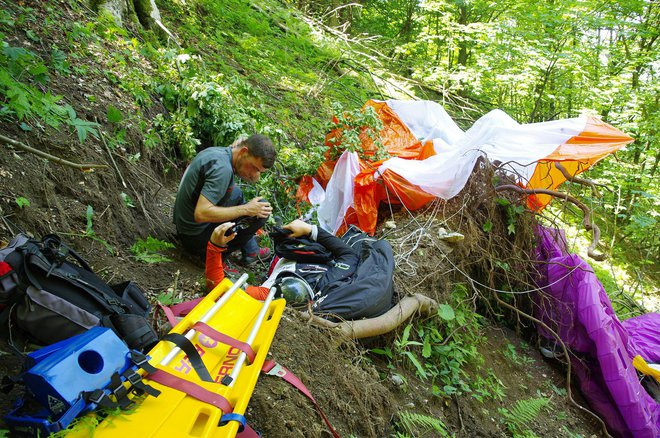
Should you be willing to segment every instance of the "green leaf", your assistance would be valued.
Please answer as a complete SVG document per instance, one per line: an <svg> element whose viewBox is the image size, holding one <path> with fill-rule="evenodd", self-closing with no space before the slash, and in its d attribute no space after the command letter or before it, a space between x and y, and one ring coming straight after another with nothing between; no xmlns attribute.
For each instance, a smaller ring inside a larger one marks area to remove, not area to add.
<svg viewBox="0 0 660 438"><path fill-rule="evenodd" d="M35 82L42 84L46 84L49 80L48 73L48 69L44 64L38 63L30 67L26 70L33 76Z"/></svg>
<svg viewBox="0 0 660 438"><path fill-rule="evenodd" d="M30 205L30 201L27 199L23 197L19 197L15 199L16 204L20 207L19 208L29 207Z"/></svg>
<svg viewBox="0 0 660 438"><path fill-rule="evenodd" d="M391 359L393 357L392 354L391 350L388 348L383 349L379 348L374 348L374 349L369 350L375 354L383 355Z"/></svg>
<svg viewBox="0 0 660 438"><path fill-rule="evenodd" d="M492 221L489 220L483 224L483 228L482 226L484 232L489 232L492 230L493 226L493 225Z"/></svg>
<svg viewBox="0 0 660 438"><path fill-rule="evenodd" d="M430 337L425 337L424 339L422 352L422 356L427 359L431 356L432 352L432 349L430 341Z"/></svg>
<svg viewBox="0 0 660 438"><path fill-rule="evenodd" d="M31 30L27 30L25 31L27 38L35 42L39 42L40 40L40 38Z"/></svg>
<svg viewBox="0 0 660 438"><path fill-rule="evenodd" d="M508 234L514 234L515 232L515 224L511 223L513 224L509 224L507 227Z"/></svg>
<svg viewBox="0 0 660 438"><path fill-rule="evenodd" d="M140 253L135 255L136 260L140 261L144 263L151 264L171 261L172 260L163 255L155 253Z"/></svg>
<svg viewBox="0 0 660 438"><path fill-rule="evenodd" d="M96 138L98 138L98 133L96 129L99 125L97 123L93 122L86 121L81 119L75 118L70 123L75 127L80 143L83 144L86 139L88 134L90 134Z"/></svg>
<svg viewBox="0 0 660 438"><path fill-rule="evenodd" d="M412 325L408 324L404 329L403 334L402 332L401 344L405 345L408 342L410 331L412 327Z"/></svg>
<svg viewBox="0 0 660 438"><path fill-rule="evenodd" d="M155 263L171 261L172 260L158 252L175 246L172 243L164 241L149 236L146 240L139 239L131 248L131 251L137 260L146 263Z"/></svg>
<svg viewBox="0 0 660 438"><path fill-rule="evenodd" d="M32 127L26 124L25 122L21 122L19 126L22 130L28 132L32 130Z"/></svg>
<svg viewBox="0 0 660 438"><path fill-rule="evenodd" d="M0 9L0 24L4 24L10 26L14 26L15 23L11 16L6 10L2 9L1 11Z"/></svg>
<svg viewBox="0 0 660 438"><path fill-rule="evenodd" d="M410 361L416 369L417 373L420 378L425 379L428 377L426 372L421 364L417 358L412 352L408 351L403 351L404 354Z"/></svg>
<svg viewBox="0 0 660 438"><path fill-rule="evenodd" d="M107 118L110 123L118 123L122 121L123 117L121 111L111 105L109 105L107 109Z"/></svg>
<svg viewBox="0 0 660 438"><path fill-rule="evenodd" d="M124 203L124 204L126 207L135 208L135 206L132 199L131 200L130 196L123 192L121 192L120 195L120 197Z"/></svg>
<svg viewBox="0 0 660 438"><path fill-rule="evenodd" d="M440 304L438 308L438 317L439 315L443 320L450 321L455 319L455 314L454 309L450 306L446 304Z"/></svg>
<svg viewBox="0 0 660 438"><path fill-rule="evenodd" d="M443 392L447 395L451 395L455 394L458 390L455 386L449 385L445 385L443 388Z"/></svg>
<svg viewBox="0 0 660 438"><path fill-rule="evenodd" d="M174 291L168 291L167 292L163 292L158 295L157 297L157 301L161 304L167 306L172 305L175 301Z"/></svg>
<svg viewBox="0 0 660 438"><path fill-rule="evenodd" d="M30 59L34 58L34 53L20 47L3 46L3 52L10 60L15 61L19 59Z"/></svg>

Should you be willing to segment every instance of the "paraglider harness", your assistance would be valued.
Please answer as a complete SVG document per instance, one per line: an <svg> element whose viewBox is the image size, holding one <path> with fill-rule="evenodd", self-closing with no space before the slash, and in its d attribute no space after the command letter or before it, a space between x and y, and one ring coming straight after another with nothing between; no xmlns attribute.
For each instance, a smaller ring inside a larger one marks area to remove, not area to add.
<svg viewBox="0 0 660 438"><path fill-rule="evenodd" d="M295 262L295 276L302 278L314 291L312 310L316 315L335 321L377 317L385 313L392 307L395 295L393 278L394 268L394 257L392 248L388 241L375 239L356 227L351 225L341 238L330 237L326 231L319 229L317 241L305 237L291 238L289 230L276 228L270 233L276 255Z"/></svg>

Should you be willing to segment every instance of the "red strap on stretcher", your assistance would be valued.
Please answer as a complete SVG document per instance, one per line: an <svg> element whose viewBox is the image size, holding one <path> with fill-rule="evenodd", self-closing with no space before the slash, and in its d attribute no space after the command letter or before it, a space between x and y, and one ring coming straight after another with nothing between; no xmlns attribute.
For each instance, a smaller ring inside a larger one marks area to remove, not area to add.
<svg viewBox="0 0 660 438"><path fill-rule="evenodd" d="M165 306L158 303L158 308L160 308L166 316L171 327L175 327L178 322L176 318L187 315L204 297L201 297L196 299L172 305L173 306Z"/></svg>
<svg viewBox="0 0 660 438"><path fill-rule="evenodd" d="M222 410L223 413L231 413L233 408L226 398L218 394L212 392L194 383L171 374L159 369L155 372L148 375L149 379L161 384L185 393L199 400L212 405Z"/></svg>
<svg viewBox="0 0 660 438"><path fill-rule="evenodd" d="M192 326L192 329L214 340L236 348L245 353L250 365L254 360L256 354L249 344L238 340L220 332L207 325L206 323L198 322Z"/></svg>

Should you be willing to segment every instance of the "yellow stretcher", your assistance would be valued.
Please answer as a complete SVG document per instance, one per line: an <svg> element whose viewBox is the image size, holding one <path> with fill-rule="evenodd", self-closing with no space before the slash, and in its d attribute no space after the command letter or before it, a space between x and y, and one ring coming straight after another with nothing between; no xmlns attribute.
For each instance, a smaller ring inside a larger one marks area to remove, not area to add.
<svg viewBox="0 0 660 438"><path fill-rule="evenodd" d="M643 374L651 376L660 384L660 369L658 369L657 365L649 365L639 354L633 358L633 364L635 368Z"/></svg>
<svg viewBox="0 0 660 438"><path fill-rule="evenodd" d="M238 287L247 279L245 274L234 286L227 278L214 289L182 320L169 332L185 335L194 344L213 379L219 383L224 376L232 375L231 384L212 383L201 380L187 359L185 353L168 341L160 341L149 353L149 362L157 368L198 385L227 399L236 414L244 414L268 352L285 306L285 299L273 300L274 288L264 302L253 299ZM240 423L231 420L222 426L218 426L223 413L220 408L198 400L185 393L153 381L147 375L143 382L162 392L158 397L147 396L131 411L109 416L99 424L94 432L94 437L131 438L199 437L208 438L235 437ZM197 321L202 321L217 331L249 344L255 353L255 360L249 364L244 353L237 348L213 340L191 329Z"/></svg>

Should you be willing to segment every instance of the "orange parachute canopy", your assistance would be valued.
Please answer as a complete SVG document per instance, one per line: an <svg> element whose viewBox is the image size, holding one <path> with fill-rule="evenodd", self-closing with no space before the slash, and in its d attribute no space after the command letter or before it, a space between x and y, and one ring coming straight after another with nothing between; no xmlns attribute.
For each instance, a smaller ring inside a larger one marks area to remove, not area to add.
<svg viewBox="0 0 660 438"><path fill-rule="evenodd" d="M431 139L422 142L399 116L390 103L398 101L379 102L371 100L364 105L373 107L384 124L380 134L381 142L392 158L407 160L408 169L413 170L378 169L385 162L358 158L359 170L353 181L352 203L345 213L342 227L333 232L340 233L351 223L372 235L376 228L378 207L383 202L393 205L403 205L411 211L419 209L437 197L450 198L453 194L446 196L442 188L444 183L434 186L435 175L445 175L443 169L452 168L454 164L434 155L443 154L443 149L458 146L440 142L440 147ZM552 152L534 160L535 167L527 181L520 181L522 186L529 188L555 189L567 179L553 163L560 162L570 175L574 176L584 171L604 157L634 140L615 128L593 117L587 117L582 130L578 132L574 127L577 119L571 119L574 134L556 146ZM328 152L326 161L319 168L314 178L325 190L339 160L331 160ZM301 180L297 193L297 199L308 201L308 196L313 186L312 176L306 176ZM543 208L552 200L549 195L534 195L529 198L528 206L536 211ZM376 146L366 133L362 131L360 138L365 157L374 157ZM415 182L424 171L429 176L424 183L424 188ZM333 131L326 136L326 145L330 148L332 139L337 138L337 132ZM489 159L494 160L498 157L491 150L488 154ZM469 173L475 163L467 163ZM425 117L413 112L413 117ZM573 132L560 127L559 131ZM410 126L416 126L417 121L413 121ZM410 111L405 116L410 119ZM436 174L434 166L439 166Z"/></svg>
<svg viewBox="0 0 660 438"><path fill-rule="evenodd" d="M572 137L565 143L558 146L556 150L542 160L539 160L535 170L526 187L534 189L547 189L554 190L567 180L564 175L554 164L560 162L569 175L575 176L585 171L590 167L608 155L615 152L627 144L631 143L634 139L608 124L594 117L588 117L584 130L578 135ZM544 194L538 194L528 197L528 207L533 210L540 211L551 201L552 196Z"/></svg>

